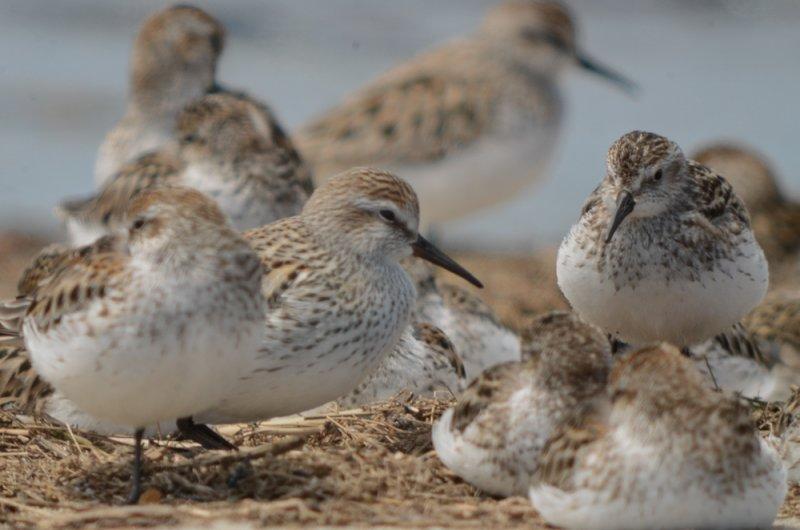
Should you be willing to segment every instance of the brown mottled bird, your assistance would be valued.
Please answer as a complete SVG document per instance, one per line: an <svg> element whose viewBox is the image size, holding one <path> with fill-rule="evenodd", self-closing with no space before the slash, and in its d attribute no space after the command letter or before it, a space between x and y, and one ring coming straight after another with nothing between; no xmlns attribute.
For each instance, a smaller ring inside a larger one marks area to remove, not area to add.
<svg viewBox="0 0 800 530"><path fill-rule="evenodd" d="M503 363L489 368L472 382L454 407L445 412L433 427L433 443L442 462L465 480L490 494L506 496L527 494L531 478L539 467L539 454L550 436L563 422L567 422L605 391L606 380L611 364L611 349L609 339L599 329L580 320L573 312L551 312L538 317L526 331L528 338L523 347L523 361Z"/></svg>
<svg viewBox="0 0 800 530"><path fill-rule="evenodd" d="M629 90L633 85L618 74L592 60L579 50L573 18L564 5L554 1L508 0L490 9L478 31L412 58L381 75L330 110L301 127L296 137L301 151L311 163L318 181L352 166L373 164L398 172L414 186L420 198L425 224L460 217L515 196L521 189L542 178L555 147L562 119L562 103L558 86L561 74L572 65L594 72Z"/></svg>
<svg viewBox="0 0 800 530"><path fill-rule="evenodd" d="M776 451L757 432L747 405L708 388L690 360L674 347L665 344L635 351L616 361L609 378L605 401L553 435L543 451L539 470L532 480L529 495L534 507L548 523L567 528L610 529L658 528L671 529L696 528L770 528L787 491L786 472Z"/></svg>
<svg viewBox="0 0 800 530"><path fill-rule="evenodd" d="M557 259L558 284L567 299L578 314L621 340L641 345L664 340L683 348L704 341L732 326L761 301L768 287L768 266L763 252L754 236L746 208L726 180L707 167L687 158L676 143L661 135L643 131L632 131L622 136L609 147L605 176L582 208L580 216L560 246Z"/></svg>
<svg viewBox="0 0 800 530"><path fill-rule="evenodd" d="M752 226L757 240L764 250L768 260L773 268L787 261L791 261L789 274L794 275L797 253L800 248L800 203L792 200L781 189L777 176L763 155L752 148L725 142L711 144L696 151L692 158L721 175L729 182L749 211Z"/></svg>
<svg viewBox="0 0 800 530"><path fill-rule="evenodd" d="M60 258L44 254L21 284L25 293L18 301L22 312L21 325L11 330L5 326L0 334L16 334L23 339L33 370L57 392L58 399L44 391L26 361L19 361L21 352L7 353L2 360L3 372L18 378L15 383L3 381L10 394L21 398L23 406L33 398L59 401L86 416L136 431L136 454L131 501L137 500L140 489L141 440L145 427L164 421L192 422L191 416L220 403L238 374L243 359L258 347L263 331L264 303L261 295L262 264L247 242L231 227L215 203L197 191L186 188L160 188L139 194L126 213L131 222L123 241L106 239L87 249L68 252Z"/></svg>
<svg viewBox="0 0 800 530"><path fill-rule="evenodd" d="M276 121L261 105L249 99L226 93L217 93L204 96L186 105L178 115L175 133L176 141L158 151L146 154L126 164L93 195L84 199L66 201L56 210L68 229L72 243L76 245L88 244L101 235L111 233L126 222L124 215L130 200L143 190L158 186L183 186L195 188L214 199L236 229L243 230L257 227L298 213L313 190L310 174Z"/></svg>

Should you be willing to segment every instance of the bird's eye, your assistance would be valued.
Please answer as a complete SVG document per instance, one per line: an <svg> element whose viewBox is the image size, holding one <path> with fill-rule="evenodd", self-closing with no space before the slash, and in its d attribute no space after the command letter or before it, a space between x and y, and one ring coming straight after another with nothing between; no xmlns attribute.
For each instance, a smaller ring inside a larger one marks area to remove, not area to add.
<svg viewBox="0 0 800 530"><path fill-rule="evenodd" d="M382 209L379 213L382 218L388 221L392 222L396 220L396 216L394 212L390 210L386 209Z"/></svg>
<svg viewBox="0 0 800 530"><path fill-rule="evenodd" d="M193 134L187 134L182 137L182 142L185 143L192 143L196 142L200 139L197 135Z"/></svg>
<svg viewBox="0 0 800 530"><path fill-rule="evenodd" d="M142 218L137 218L131 225L131 229L134 230L138 230L142 228L145 224L145 220Z"/></svg>
<svg viewBox="0 0 800 530"><path fill-rule="evenodd" d="M655 173L653 178L654 178L655 181L660 181L663 175L663 171L662 169L658 169Z"/></svg>

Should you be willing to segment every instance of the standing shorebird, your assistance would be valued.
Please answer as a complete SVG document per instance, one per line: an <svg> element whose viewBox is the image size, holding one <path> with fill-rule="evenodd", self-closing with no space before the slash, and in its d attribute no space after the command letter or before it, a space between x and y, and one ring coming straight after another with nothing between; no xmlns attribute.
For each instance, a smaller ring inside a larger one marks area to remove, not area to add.
<svg viewBox="0 0 800 530"><path fill-rule="evenodd" d="M128 254L127 239L118 234L101 237L89 245L74 248L59 244L53 244L42 249L22 274L18 282L18 293L16 299L0 302L0 403L7 404L24 413L51 418L74 427L106 435L119 435L129 432L129 427L93 416L82 409L42 378L31 363L31 355L25 347L22 328L27 309L40 291L65 271L82 266L99 255L110 253ZM147 436L178 431L186 438L191 439L208 449L232 449L232 445L206 426L196 424L189 418L183 418L176 421L160 422L144 430Z"/></svg>
<svg viewBox="0 0 800 530"><path fill-rule="evenodd" d="M258 104L232 94L218 93L204 96L185 106L178 115L175 130L176 141L155 152L143 155L126 164L90 198L63 202L56 211L64 221L74 245L88 244L100 235L112 232L124 223L125 211L131 199L144 189L161 185L192 187L213 198L238 230L254 228L298 213L313 190L313 183L307 169L274 119Z"/></svg>
<svg viewBox="0 0 800 530"><path fill-rule="evenodd" d="M491 494L504 496L527 495L531 478L538 468L539 454L553 432L604 392L611 361L610 343L602 331L581 321L572 313L554 312L538 317L528 330L529 339L524 349L522 361L499 364L487 370L471 383L455 407L446 411L433 427L433 443L439 457L446 466L470 483Z"/></svg>
<svg viewBox="0 0 800 530"><path fill-rule="evenodd" d="M785 196L775 173L763 155L749 148L729 143L715 143L696 151L691 158L724 176L747 207L756 239L762 247L771 266L777 265L789 258L795 257L800 249L800 204ZM796 272L795 263L791 262L788 274L794 276Z"/></svg>
<svg viewBox="0 0 800 530"><path fill-rule="evenodd" d="M136 439L133 484L130 500L136 502L140 490L141 440L144 428L157 422L178 420L183 424L194 425L191 416L220 402L232 389L227 384L235 378L247 354L257 349L263 331L264 302L261 296L262 265L249 244L229 226L216 204L195 190L177 188L148 191L140 195L127 211L131 221L124 241L66 258L30 295L20 328L34 371L65 399L95 419L135 430ZM20 366L19 373L32 383L36 376ZM33 392L45 398L48 392L32 385Z"/></svg>
<svg viewBox="0 0 800 530"><path fill-rule="evenodd" d="M588 413L553 436L542 454L541 464L530 489L530 498L534 507L548 523L567 528L605 529L770 528L787 491L786 472L777 453L757 432L746 405L708 389L690 361L673 347L665 345L636 351L617 361L610 375L607 405Z"/></svg>
<svg viewBox="0 0 800 530"><path fill-rule="evenodd" d="M135 40L132 53L128 100L125 115L107 135L99 149L95 167L95 182L100 185L110 178L125 164L145 153L159 149L176 137L175 122L178 115L187 104L208 93L226 93L243 100L247 100L258 106L272 132L273 139L296 157L297 153L268 107L237 91L230 91L216 83L215 79L217 62L222 51L224 42L224 29L220 22L201 9L185 5L176 5L157 12L144 22Z"/></svg>
<svg viewBox="0 0 800 530"><path fill-rule="evenodd" d="M463 389L466 383L463 363L452 343L444 332L438 328L426 323L415 323L407 328L390 354L349 394L337 400L337 404L343 407L352 407L388 399L402 391L407 390L424 397L433 397L436 392L449 393L457 396Z"/></svg>
<svg viewBox="0 0 800 530"><path fill-rule="evenodd" d="M555 146L563 112L557 81L567 66L575 65L601 75L629 90L633 84L578 51L573 20L564 6L551 1L510 0L490 10L481 28L474 34L439 47L395 67L323 115L302 127L297 137L301 152L310 160L318 179L355 165L374 164L397 171L413 185L420 198L425 224L459 217L507 199L543 175Z"/></svg>
<svg viewBox="0 0 800 530"><path fill-rule="evenodd" d="M622 340L636 344L665 341L684 347L704 341L736 323L763 298L768 286L768 269L766 259L753 234L746 209L725 180L704 166L685 158L678 145L664 137L648 132L634 131L621 137L609 148L606 176L583 207L580 219L572 228L559 249L557 268L558 283L567 300L581 316Z"/></svg>
<svg viewBox="0 0 800 530"><path fill-rule="evenodd" d="M149 17L141 27L133 46L127 108L124 116L107 135L98 152L95 168L95 180L99 185L111 177L121 166L142 154L159 148L171 138L175 120L180 111L186 104L212 90L215 86L216 65L224 44L224 29L218 21L201 9L184 5L178 5L160 11Z"/></svg>
<svg viewBox="0 0 800 530"><path fill-rule="evenodd" d="M414 286L398 261L412 254L447 269L480 287L478 280L418 234L419 208L416 194L406 182L390 173L370 168L356 168L332 178L314 192L300 214L245 233L245 237L261 258L265 272L262 291L267 303L266 320L262 342L243 366L233 389L221 402L196 418L207 423L226 423L258 420L305 411L346 395L392 351L410 320L415 298Z"/></svg>

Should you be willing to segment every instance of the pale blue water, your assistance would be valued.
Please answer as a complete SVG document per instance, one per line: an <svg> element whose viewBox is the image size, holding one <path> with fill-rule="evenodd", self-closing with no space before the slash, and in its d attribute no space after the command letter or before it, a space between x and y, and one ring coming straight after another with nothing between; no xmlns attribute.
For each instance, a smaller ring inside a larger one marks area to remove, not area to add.
<svg viewBox="0 0 800 530"><path fill-rule="evenodd" d="M440 229L447 240L462 244L524 248L559 240L574 219L583 200L603 174L605 150L616 137L636 127L668 135L689 150L700 143L720 137L744 141L766 152L788 188L800 192L800 153L798 146L800 74L800 2L656 0L576 1L569 2L580 21L580 43L596 57L626 73L643 87L635 100L601 81L577 71L563 79L567 111L559 150L548 181L512 202ZM100 139L122 112L129 46L141 18L167 1L81 0L54 2L40 0L0 0L0 226L55 227L50 211L59 198L91 191L94 154ZM265 1L223 0L196 2L220 18L229 28L229 41L221 66L221 79L269 101L291 128L297 125L391 65L427 47L474 28L491 2L476 0L291 0Z"/></svg>

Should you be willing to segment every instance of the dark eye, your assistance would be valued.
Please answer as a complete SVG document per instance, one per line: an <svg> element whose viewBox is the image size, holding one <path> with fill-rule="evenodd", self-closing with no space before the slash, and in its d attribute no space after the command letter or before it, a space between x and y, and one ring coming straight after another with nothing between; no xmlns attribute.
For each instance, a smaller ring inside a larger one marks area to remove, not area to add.
<svg viewBox="0 0 800 530"><path fill-rule="evenodd" d="M185 143L192 143L196 142L200 139L197 135L193 134L187 134L182 137L182 142Z"/></svg>
<svg viewBox="0 0 800 530"><path fill-rule="evenodd" d="M134 230L138 230L142 228L145 224L145 220L142 218L137 218L131 225L131 229Z"/></svg>
<svg viewBox="0 0 800 530"><path fill-rule="evenodd" d="M663 171L660 169L655 172L654 177L653 177L655 181L660 181L663 175Z"/></svg>
<svg viewBox="0 0 800 530"><path fill-rule="evenodd" d="M379 211L380 216L386 220L392 222L396 220L396 217L394 212L390 210L386 209Z"/></svg>

